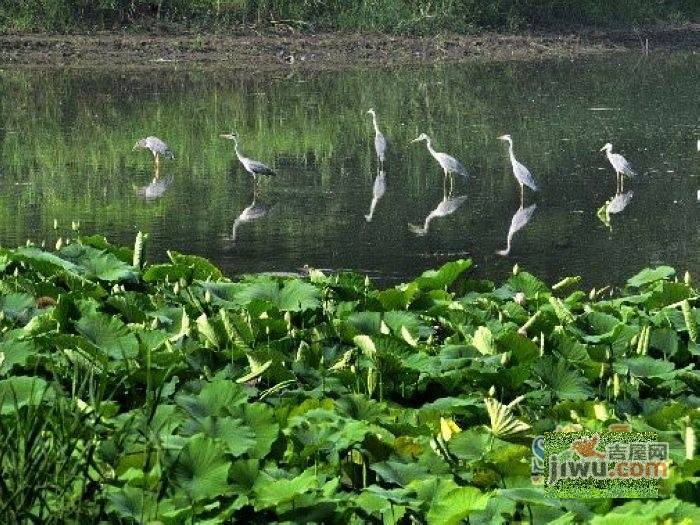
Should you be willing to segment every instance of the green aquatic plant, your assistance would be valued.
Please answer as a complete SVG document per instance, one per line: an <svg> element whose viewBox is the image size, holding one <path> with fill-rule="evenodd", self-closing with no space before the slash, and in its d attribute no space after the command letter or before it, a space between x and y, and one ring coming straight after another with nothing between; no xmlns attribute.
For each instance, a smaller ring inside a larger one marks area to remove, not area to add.
<svg viewBox="0 0 700 525"><path fill-rule="evenodd" d="M102 237L76 234L53 252L32 246L0 250L0 522L80 520L87 522L216 522L439 523L524 521L597 522L653 516L655 521L694 522L700 517L695 436L699 425L696 327L700 313L691 279L676 281L672 267L645 269L605 294L581 292L574 276L551 286L520 268L499 285L470 277L471 260L455 260L399 286L380 289L361 275L310 271L308 278L248 275L232 280L204 258L170 251L166 262L146 264L142 234L131 249L112 245ZM530 447L533 436L559 428L598 431L619 423L661 435L670 445L673 475L660 486L665 499L626 503L622 500L571 501L548 498L530 480Z"/></svg>

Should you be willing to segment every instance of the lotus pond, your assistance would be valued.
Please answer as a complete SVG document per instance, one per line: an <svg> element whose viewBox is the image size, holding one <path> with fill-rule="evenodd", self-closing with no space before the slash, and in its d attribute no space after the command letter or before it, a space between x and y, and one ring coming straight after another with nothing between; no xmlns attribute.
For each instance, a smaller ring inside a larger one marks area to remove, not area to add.
<svg viewBox="0 0 700 525"><path fill-rule="evenodd" d="M0 519L1 523L102 522L125 523L476 523L700 523L700 467L695 439L700 426L698 359L699 294L691 276L678 275L668 266L651 267L634 275L620 288L583 291L574 277L551 285L517 268L500 284L474 277L471 260L457 259L402 285L380 289L363 275L310 271L306 278L256 274L230 281L207 259L171 252L162 264L144 264L149 245L140 234L133 249L110 245L103 237L77 235L50 251L32 245L0 252ZM547 497L530 480L531 437L557 428L599 431L622 421L639 431L652 431L670 444L671 474L661 485L659 500L587 499L566 500Z"/></svg>
<svg viewBox="0 0 700 525"><path fill-rule="evenodd" d="M82 232L103 234L115 242L130 244L137 231L149 232L156 257L171 249L205 256L229 275L260 271L295 271L304 266L359 270L385 284L412 279L416 273L459 257L471 257L480 276L502 280L516 261L552 283L569 274L581 275L587 287L620 284L643 267L664 264L693 271L700 268L698 153L697 54L623 56L571 61L441 63L407 68L309 72L293 67L252 75L233 70L201 69L166 63L152 69L0 70L0 246L13 246L53 239L53 222L81 221ZM504 143L495 138L507 132L513 136L516 157L530 169L542 191L526 196L525 208L537 204L526 225L514 235L509 258L495 254L506 247L508 230L520 202ZM450 214L425 221L444 199L441 170L421 144L409 144L421 131L430 134L437 149L456 156L474 176L468 182L458 181ZM240 221L241 213L253 203L252 182L235 159L232 143L218 134L235 130L240 134L243 152L274 167L280 176L263 184L254 220ZM625 183L633 198L620 202L609 221L595 212L615 196L615 175L600 148L608 141L634 165L640 176ZM374 107L389 145L384 177L385 192L376 202L368 222L377 172L369 107ZM159 180L154 180L152 156L131 150L137 138L158 135L172 146L176 159L163 165Z"/></svg>

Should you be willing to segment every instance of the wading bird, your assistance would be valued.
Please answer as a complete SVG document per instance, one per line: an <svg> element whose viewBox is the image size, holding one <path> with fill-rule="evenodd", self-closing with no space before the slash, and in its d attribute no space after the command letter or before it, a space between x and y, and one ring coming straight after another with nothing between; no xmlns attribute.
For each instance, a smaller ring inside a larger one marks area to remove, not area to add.
<svg viewBox="0 0 700 525"><path fill-rule="evenodd" d="M623 193L624 189L624 176L627 175L631 177L635 176L636 174L632 169L630 164L622 155L618 154L612 153L612 143L606 143L599 151L606 151L607 158L615 170L617 179L617 194Z"/></svg>
<svg viewBox="0 0 700 525"><path fill-rule="evenodd" d="M379 129L376 112L372 107L366 112L372 116L374 129L375 129L375 139L374 141L376 154L382 167L384 163L387 145L387 142L384 136Z"/></svg>
<svg viewBox="0 0 700 525"><path fill-rule="evenodd" d="M435 151L432 146L430 137L426 133L422 133L411 142L413 143L425 140L426 144L428 150L444 171L445 179L449 176L450 180L450 189L449 193L451 193L453 184L452 177L452 173L457 173L466 179L470 176L467 171L457 159L445 153Z"/></svg>
<svg viewBox="0 0 700 525"><path fill-rule="evenodd" d="M529 170L521 163L516 160L513 151L513 142L510 135L506 134L498 137L499 140L503 140L509 142L509 156L511 161L513 173L520 186L521 206L522 207L524 199L524 186L528 186L533 191L538 191L537 185Z"/></svg>
<svg viewBox="0 0 700 525"><path fill-rule="evenodd" d="M408 224L410 231L419 236L423 236L427 234L431 221L437 218L448 216L456 211L464 203L468 196L465 195L453 197L445 195L443 199L434 210L433 209L425 219L422 227L417 225Z"/></svg>
<svg viewBox="0 0 700 525"><path fill-rule="evenodd" d="M135 187L134 189L137 194L143 196L148 201L152 201L162 197L171 185L174 179L173 175L169 175L163 178L155 177L149 185L141 187Z"/></svg>
<svg viewBox="0 0 700 525"><path fill-rule="evenodd" d="M138 140L132 150L133 151L140 149L147 149L152 152L155 162L156 170L158 170L160 165L160 157L170 160L174 160L174 156L167 143L155 136L150 136L145 138Z"/></svg>
<svg viewBox="0 0 700 525"><path fill-rule="evenodd" d="M365 215L365 219L368 223L372 221L375 209L379 201L383 196L386 190L386 174L382 169L377 176L374 181L373 188L373 197L370 206L369 214Z"/></svg>
<svg viewBox="0 0 700 525"><path fill-rule="evenodd" d="M499 255L506 256L510 254L512 241L514 234L526 226L531 219L538 205L533 204L526 208L521 205L513 216L511 222L507 236L507 245L505 249L495 252Z"/></svg>
<svg viewBox="0 0 700 525"><path fill-rule="evenodd" d="M261 202L257 202L257 198L254 194L252 203L245 208L234 221L230 238L230 242L235 242L237 237L237 232L240 225L262 218L269 212L270 208L267 204Z"/></svg>
<svg viewBox="0 0 700 525"><path fill-rule="evenodd" d="M221 134L220 137L226 139L234 141L236 156L247 172L248 172L253 176L254 182L257 182L257 177L260 175L268 175L272 176L276 175L275 171L259 161L248 158L242 155L239 150L238 136L234 133L228 134Z"/></svg>

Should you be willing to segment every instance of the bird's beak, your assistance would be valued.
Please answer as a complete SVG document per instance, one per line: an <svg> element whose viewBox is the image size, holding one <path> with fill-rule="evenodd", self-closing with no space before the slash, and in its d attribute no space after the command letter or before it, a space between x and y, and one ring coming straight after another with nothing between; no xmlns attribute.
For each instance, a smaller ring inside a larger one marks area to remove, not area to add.
<svg viewBox="0 0 700 525"><path fill-rule="evenodd" d="M137 143L132 149L132 151L136 151L139 147Z"/></svg>
<svg viewBox="0 0 700 525"><path fill-rule="evenodd" d="M603 147L598 151L602 152L606 150L606 147L605 146Z"/></svg>
<svg viewBox="0 0 700 525"><path fill-rule="evenodd" d="M419 138L417 138L411 141L411 143L413 143L417 142L421 140L420 136Z"/></svg>
<svg viewBox="0 0 700 525"><path fill-rule="evenodd" d="M497 139L502 140L506 140L506 136L505 135L497 137Z"/></svg>
<svg viewBox="0 0 700 525"><path fill-rule="evenodd" d="M220 134L219 136L222 138L226 139L231 140L235 137L234 136L233 134Z"/></svg>

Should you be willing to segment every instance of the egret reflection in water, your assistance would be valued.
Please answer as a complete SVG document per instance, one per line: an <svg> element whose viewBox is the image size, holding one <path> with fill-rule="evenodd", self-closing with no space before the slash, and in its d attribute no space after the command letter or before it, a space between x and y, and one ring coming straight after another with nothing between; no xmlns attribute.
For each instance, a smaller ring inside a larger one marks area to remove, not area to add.
<svg viewBox="0 0 700 525"><path fill-rule="evenodd" d="M512 240L516 232L517 232L526 226L532 218L537 207L537 204L533 204L526 208L521 205L513 216L511 222L507 236L507 244L505 249L495 252L499 255L508 256L510 253L512 245Z"/></svg>
<svg viewBox="0 0 700 525"><path fill-rule="evenodd" d="M372 221L376 206L385 193L386 189L386 174L384 170L381 170L376 177L374 181L373 188L373 195L369 211L365 218L368 223Z"/></svg>
<svg viewBox="0 0 700 525"><path fill-rule="evenodd" d="M262 218L270 211L271 207L267 204L263 202L259 202L257 199L257 195L254 195L253 200L239 215L234 221L231 234L229 238L230 242L235 242L237 238L238 228L243 224Z"/></svg>
<svg viewBox="0 0 700 525"><path fill-rule="evenodd" d="M621 213L628 206L634 195L634 191L630 191L623 193L618 193L611 199L604 204L598 211L598 217L604 225L610 229L612 229L611 219L610 215Z"/></svg>
<svg viewBox="0 0 700 525"><path fill-rule="evenodd" d="M436 218L444 217L454 213L464 203L467 198L466 195L457 196L453 197L446 194L434 210L431 211L425 219L422 227L417 225L409 224L409 229L417 235L422 236L426 235L428 233L430 222Z"/></svg>
<svg viewBox="0 0 700 525"><path fill-rule="evenodd" d="M172 184L174 177L173 175L169 175L163 178L159 177L154 177L150 184L145 186L135 187L134 189L137 194L145 198L146 201L153 201L161 198Z"/></svg>

